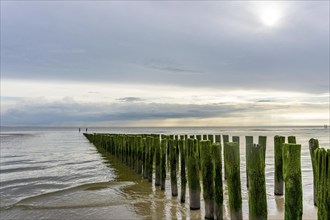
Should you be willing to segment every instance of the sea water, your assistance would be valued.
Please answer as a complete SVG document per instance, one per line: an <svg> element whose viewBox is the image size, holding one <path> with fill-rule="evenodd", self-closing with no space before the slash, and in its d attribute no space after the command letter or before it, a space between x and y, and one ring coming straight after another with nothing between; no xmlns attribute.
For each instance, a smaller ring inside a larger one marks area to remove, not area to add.
<svg viewBox="0 0 330 220"><path fill-rule="evenodd" d="M178 197L171 197L169 173L166 180L166 190L162 191L136 173L131 169L112 156L103 151L99 151L83 136L84 128L79 133L78 128L3 127L2 127L1 126L0 141L0 219L178 219L204 219L203 200L201 204L201 210L190 211L188 198L185 204L181 204ZM268 212L268 219L283 219L284 213L284 196L274 196L274 135L292 136L296 136L297 143L302 145L301 156L303 195L303 219L316 219L317 209L313 204L313 176L308 144L309 138L318 138L321 147L329 148L330 143L329 130L322 127L191 127L187 128L169 127L167 128L88 128L88 133L129 133L190 134L226 134L240 137L241 178L243 218L248 219L248 195L246 185L245 160L245 136L254 136L254 143L258 140L258 136L267 136L266 165L265 169ZM229 219L228 200L226 180L224 183L224 217ZM177 182L180 186L180 177Z"/></svg>

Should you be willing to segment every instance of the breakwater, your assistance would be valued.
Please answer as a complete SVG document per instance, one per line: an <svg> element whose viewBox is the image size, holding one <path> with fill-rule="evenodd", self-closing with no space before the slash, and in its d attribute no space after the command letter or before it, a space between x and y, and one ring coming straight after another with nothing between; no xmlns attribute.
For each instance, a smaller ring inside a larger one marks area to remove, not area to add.
<svg viewBox="0 0 330 220"><path fill-rule="evenodd" d="M178 196L177 177L178 170L180 170L180 178L184 178L182 170L182 158L187 169L187 181L189 194L183 196L181 184L181 201L188 202L183 197L189 197L190 209L200 209L200 200L204 199L205 209L205 218L216 218L221 219L222 203L221 198L223 198L222 191L219 187L222 183L223 178L216 175L217 166L219 172L219 158L222 162L222 154L213 153L221 150L221 146L224 146L224 161L228 190L230 214L232 219L242 219L241 208L242 204L241 193L241 185L239 177L240 170L239 147L239 139L233 137L233 141L229 142L228 136L223 136L223 144L220 137L215 136L215 143L212 135L188 136L150 134L132 135L106 134L84 134L96 147L104 149L119 159L128 166L135 170L135 164L142 164L141 175L157 186L156 179L152 179L153 173L157 174L157 161L165 161L165 165L170 171L172 196ZM300 219L303 212L301 203L302 199L300 159L300 145L297 145L294 137L290 137L287 144L281 142L282 152L282 163L283 177L285 188L285 209L285 219ZM249 201L249 215L251 219L267 219L267 199L253 199L253 195L258 194L260 198L266 198L264 175L266 144L265 137L260 136L257 144L249 144L246 151L247 169ZM311 154L317 169L313 168L315 176L316 194L320 219L328 216L329 180L329 151L316 149ZM158 148L160 152L166 152L157 156ZM295 207L294 212L291 207Z"/></svg>

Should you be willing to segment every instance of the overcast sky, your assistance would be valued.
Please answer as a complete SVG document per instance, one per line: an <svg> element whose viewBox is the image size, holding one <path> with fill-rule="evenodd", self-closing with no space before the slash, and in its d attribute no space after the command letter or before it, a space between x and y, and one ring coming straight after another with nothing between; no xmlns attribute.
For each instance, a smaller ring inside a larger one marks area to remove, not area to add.
<svg viewBox="0 0 330 220"><path fill-rule="evenodd" d="M126 126L201 126L254 125L321 125L329 123L329 1L206 1L201 2L193 1L42 1L1 1L1 125Z"/></svg>

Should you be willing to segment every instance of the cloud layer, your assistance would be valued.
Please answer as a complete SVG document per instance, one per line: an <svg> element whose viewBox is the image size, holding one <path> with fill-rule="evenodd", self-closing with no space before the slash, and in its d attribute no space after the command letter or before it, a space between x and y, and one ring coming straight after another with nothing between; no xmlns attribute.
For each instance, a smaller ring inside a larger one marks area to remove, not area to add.
<svg viewBox="0 0 330 220"><path fill-rule="evenodd" d="M18 79L109 82L116 83L167 84L188 87L263 88L296 91L328 92L329 86L329 1L317 2L275 2L282 16L277 26L271 27L263 25L259 17L264 7L262 2L130 2L117 2L109 1L90 2L86 1L70 2L57 1L51 2L20 2L1 2L1 44L2 78Z"/></svg>
<svg viewBox="0 0 330 220"><path fill-rule="evenodd" d="M142 1L2 1L1 6L1 125L77 125L134 126L243 125L310 125L330 123L329 93L329 1ZM263 16L271 14L266 10L275 10L278 21L272 25L266 24Z"/></svg>

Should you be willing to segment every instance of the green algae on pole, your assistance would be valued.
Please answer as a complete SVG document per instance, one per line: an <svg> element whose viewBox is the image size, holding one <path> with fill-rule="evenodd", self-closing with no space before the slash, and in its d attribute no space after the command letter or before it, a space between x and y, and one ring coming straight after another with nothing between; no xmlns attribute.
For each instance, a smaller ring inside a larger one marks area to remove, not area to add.
<svg viewBox="0 0 330 220"><path fill-rule="evenodd" d="M224 143L223 147L224 145L225 147L225 143L229 142L229 135L223 135L223 145ZM226 163L224 163L224 179L227 179ZM226 156L225 157L226 154L226 149L224 146L223 152L224 150L224 159Z"/></svg>
<svg viewBox="0 0 330 220"><path fill-rule="evenodd" d="M213 219L214 217L214 177L213 172L214 172L212 156L212 148L211 141L207 140L204 140L200 142L200 143L203 150L201 154L202 160L202 173L203 189L203 193L205 208L205 219Z"/></svg>
<svg viewBox="0 0 330 220"><path fill-rule="evenodd" d="M317 177L317 193L318 219L330 219L330 165L330 151L328 148L327 152L324 148L319 148L315 150L314 157L316 165Z"/></svg>
<svg viewBox="0 0 330 220"><path fill-rule="evenodd" d="M214 135L212 134L210 135L208 135L208 140L212 141L210 142L213 143L214 141Z"/></svg>
<svg viewBox="0 0 330 220"><path fill-rule="evenodd" d="M225 142L224 147L224 151L226 152L225 157L225 161L227 173L227 179L228 191L229 203L230 213L231 219L242 219L242 201L241 192L240 169L240 163L239 146L237 142Z"/></svg>
<svg viewBox="0 0 330 220"><path fill-rule="evenodd" d="M215 143L219 143L220 145L221 141L221 135L215 135Z"/></svg>
<svg viewBox="0 0 330 220"><path fill-rule="evenodd" d="M266 195L265 174L265 161L263 157L264 153L264 148L260 145L254 145L251 149L251 151L249 155L250 157L248 173L249 179L249 187L248 191L249 199L249 219L267 219L267 199Z"/></svg>
<svg viewBox="0 0 330 220"><path fill-rule="evenodd" d="M302 219L303 208L302 199L302 190L301 167L301 145L297 144L292 144L283 144L282 148L283 166L283 174L285 185L285 220L298 219Z"/></svg>
<svg viewBox="0 0 330 220"><path fill-rule="evenodd" d="M239 136L233 136L232 139L233 142L237 142L240 146L240 140Z"/></svg>
<svg viewBox="0 0 330 220"><path fill-rule="evenodd" d="M170 152L170 170L171 188L172 196L177 196L178 194L177 183L176 168L177 158L176 151L176 147L174 144L174 140L170 139L168 141L168 145Z"/></svg>
<svg viewBox="0 0 330 220"><path fill-rule="evenodd" d="M187 172L188 170L188 182L189 190L190 208L191 210L195 210L200 209L200 194L201 188L200 188L199 169L199 163L197 160L196 151L194 150L195 140L193 139L188 139L187 142L187 151L188 153L187 157L188 159L187 163L188 167Z"/></svg>
<svg viewBox="0 0 330 220"><path fill-rule="evenodd" d="M259 136L258 139L258 145L262 146L262 147L264 151L264 159L265 161L266 153L267 138L267 136Z"/></svg>
<svg viewBox="0 0 330 220"><path fill-rule="evenodd" d="M142 174L142 168L143 162L142 157L143 149L142 140L142 136L136 136L136 140L137 156L137 172L138 174Z"/></svg>
<svg viewBox="0 0 330 220"><path fill-rule="evenodd" d="M143 159L143 176L146 180L148 177L148 159L149 151L146 138L144 138L142 139L143 149L143 155L142 153Z"/></svg>
<svg viewBox="0 0 330 220"><path fill-rule="evenodd" d="M149 182L152 182L152 176L153 160L153 154L152 150L154 148L152 147L154 140L153 140L154 138L150 136L147 136L147 153L146 157L147 163L146 162L147 170L147 177Z"/></svg>
<svg viewBox="0 0 330 220"><path fill-rule="evenodd" d="M223 192L222 173L222 159L221 154L222 156L220 141L214 144L213 145L213 151L214 171L214 197L215 209L215 213L216 219L223 219Z"/></svg>
<svg viewBox="0 0 330 220"><path fill-rule="evenodd" d="M292 144L296 144L296 137L294 136L288 136L288 143Z"/></svg>
<svg viewBox="0 0 330 220"><path fill-rule="evenodd" d="M247 136L245 137L246 143L246 149L245 147L246 153L245 157L246 159L246 183L248 189L249 186L249 178L248 174L250 158L251 149L253 146L253 136Z"/></svg>
<svg viewBox="0 0 330 220"><path fill-rule="evenodd" d="M160 142L159 138L155 138L155 186L160 186L160 182L161 182L160 178L161 162L161 155Z"/></svg>
<svg viewBox="0 0 330 220"><path fill-rule="evenodd" d="M180 201L181 203L185 203L186 187L187 182L186 175L186 169L185 162L186 158L185 151L185 140L181 139L182 140L179 140L180 159L180 163L181 171L180 169L181 179L181 196Z"/></svg>
<svg viewBox="0 0 330 220"><path fill-rule="evenodd" d="M277 195L283 195L283 189L284 185L283 178L283 173L282 154L282 146L285 141L285 137L276 135L274 138L274 159L275 165L274 163L275 168L274 177L274 194Z"/></svg>
<svg viewBox="0 0 330 220"><path fill-rule="evenodd" d="M203 136L203 140L208 140L208 135L203 135L202 138Z"/></svg>
<svg viewBox="0 0 330 220"><path fill-rule="evenodd" d="M313 174L313 191L314 205L317 206L317 202L316 187L316 163L314 159L314 151L319 148L319 143L317 139L312 138L312 139L309 140L309 147L311 159Z"/></svg>
<svg viewBox="0 0 330 220"><path fill-rule="evenodd" d="M161 190L165 190L166 173L166 153L167 143L167 139L162 139L161 142L161 146L160 150L161 154L161 163L160 168L161 166L160 173L160 182Z"/></svg>

